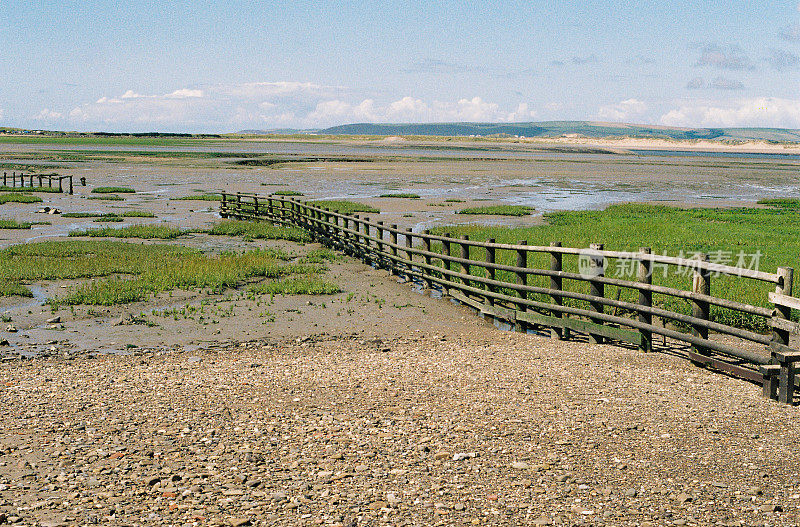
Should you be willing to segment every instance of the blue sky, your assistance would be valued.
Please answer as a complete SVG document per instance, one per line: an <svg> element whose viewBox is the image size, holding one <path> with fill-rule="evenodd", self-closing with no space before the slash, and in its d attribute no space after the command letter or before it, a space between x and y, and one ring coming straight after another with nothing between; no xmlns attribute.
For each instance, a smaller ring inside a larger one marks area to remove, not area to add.
<svg viewBox="0 0 800 527"><path fill-rule="evenodd" d="M554 1L458 2L407 1L357 2L147 2L59 2L6 0L0 4L0 126L77 130L227 132L245 129L314 128L353 122L599 120L683 126L766 126L800 128L800 5L797 0L782 2L596 2Z"/></svg>

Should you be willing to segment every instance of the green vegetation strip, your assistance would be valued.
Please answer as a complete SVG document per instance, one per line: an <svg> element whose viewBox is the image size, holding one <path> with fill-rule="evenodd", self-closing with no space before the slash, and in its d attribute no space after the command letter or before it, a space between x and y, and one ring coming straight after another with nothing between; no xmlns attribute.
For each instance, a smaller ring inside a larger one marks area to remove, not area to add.
<svg viewBox="0 0 800 527"><path fill-rule="evenodd" d="M125 187L108 186L106 187L98 187L94 188L91 192L97 194L107 194L130 193L134 193L136 192L133 188Z"/></svg>
<svg viewBox="0 0 800 527"><path fill-rule="evenodd" d="M62 217L69 218L110 218L114 217L121 218L139 217L148 218L152 218L157 217L152 212L132 210L130 211L126 211L122 213L108 213L86 212L75 212L62 214Z"/></svg>
<svg viewBox="0 0 800 527"><path fill-rule="evenodd" d="M388 194L383 194L378 197L385 198L397 198L416 199L420 199L421 197L420 195L412 193L386 193Z"/></svg>
<svg viewBox="0 0 800 527"><path fill-rule="evenodd" d="M518 216L524 216L532 214L536 210L532 207L520 205L499 205L495 206L488 206L468 208L458 211L457 214L491 215Z"/></svg>
<svg viewBox="0 0 800 527"><path fill-rule="evenodd" d="M116 201L123 201L124 199L123 197L113 194L108 194L106 195L88 196L87 199L93 200Z"/></svg>
<svg viewBox="0 0 800 527"><path fill-rule="evenodd" d="M206 193L201 194L197 194L179 197L170 199L174 200L181 200L204 201L221 201L222 197L220 194Z"/></svg>
<svg viewBox="0 0 800 527"><path fill-rule="evenodd" d="M307 203L312 206L327 208L333 211L344 214L350 214L359 212L380 213L380 210L369 205L345 200L319 200L317 201L311 201Z"/></svg>
<svg viewBox="0 0 800 527"><path fill-rule="evenodd" d="M148 225L133 225L120 228L108 227L69 232L69 236L76 237L121 238L164 239L175 239L182 235L192 233L204 233L212 235L233 236L239 236L246 240L261 239L278 239L299 242L311 241L307 231L294 227L277 226L264 222L256 222L232 220L226 220L213 225L208 229L196 229L184 230L164 224Z"/></svg>
<svg viewBox="0 0 800 527"><path fill-rule="evenodd" d="M4 186L0 185L0 192L30 192L53 193L59 193L61 192L58 187L50 187L46 186L42 187L34 186L36 187L31 187L27 186L23 187L14 187Z"/></svg>
<svg viewBox="0 0 800 527"><path fill-rule="evenodd" d="M612 206L603 211L570 211L544 214L547 224L522 228L471 226L438 227L434 230L436 234L450 233L455 238L466 235L475 240L495 239L501 243L517 243L523 239L532 245L548 246L552 241L560 241L566 247L587 248L590 243L605 243L605 249L636 252L641 247L651 247L654 253L690 257L699 252L709 254L711 261L737 266L754 267L773 273L779 265L799 268L800 238L800 210L789 206L778 206L770 208L685 209L654 205L626 204ZM775 287L762 282L737 277L712 276L711 295L759 306L769 307L767 293ZM764 319L711 306L711 319L724 324L760 331L767 331ZM653 278L654 283L691 291L692 273L685 270L679 272L674 266L666 267L655 266ZM636 266L629 261L609 259L606 276L636 280ZM656 295L654 302L662 308L689 315L691 308L689 301ZM549 269L550 255L530 253L528 266ZM585 293L589 290L586 282L564 281L566 289ZM564 271L578 272L577 257L564 256ZM514 265L516 256L506 251L498 251L498 262ZM636 303L638 292L622 289L620 300ZM530 276L530 284L548 288L548 278ZM498 279L514 282L515 276L497 271ZM617 293L616 287L606 286L606 296L614 298ZM582 303L565 299L565 304L584 307ZM473 258L482 259L481 251L472 249ZM547 297L530 296L548 302ZM475 274L484 272L475 268Z"/></svg>
<svg viewBox="0 0 800 527"><path fill-rule="evenodd" d="M0 219L0 229L30 229L33 224L25 222L21 223L16 220Z"/></svg>
<svg viewBox="0 0 800 527"><path fill-rule="evenodd" d="M114 305L146 300L155 294L176 289L201 290L218 293L230 288L240 287L255 280L271 279L263 290L273 293L295 294L302 292L309 294L327 294L339 288L317 276L325 269L322 264L286 264L288 257L283 251L259 249L242 253L227 252L217 255L208 255L187 247L158 244L136 244L123 242L90 240L35 243L15 246L0 251L0 295L32 295L23 284L45 280L105 278L74 287L63 296L49 300L52 306L85 304L90 305ZM283 286L277 280L284 277L295 277Z"/></svg>
<svg viewBox="0 0 800 527"><path fill-rule="evenodd" d="M35 203L43 201L41 197L26 194L10 193L6 193L4 194L0 194L0 204L4 204L9 202L28 203Z"/></svg>
<svg viewBox="0 0 800 527"><path fill-rule="evenodd" d="M292 190L279 190L272 193L273 194L279 196L301 196L305 195L301 192Z"/></svg>

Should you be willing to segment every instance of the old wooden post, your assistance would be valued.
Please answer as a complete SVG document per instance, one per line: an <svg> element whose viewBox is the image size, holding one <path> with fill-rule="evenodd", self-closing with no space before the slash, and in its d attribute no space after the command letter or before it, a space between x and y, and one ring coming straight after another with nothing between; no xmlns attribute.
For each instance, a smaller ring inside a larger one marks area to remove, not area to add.
<svg viewBox="0 0 800 527"><path fill-rule="evenodd" d="M793 404L795 383L795 365L794 360L781 360L777 361L773 359L773 362L779 362L780 368L778 379L778 400L783 403L788 404ZM775 292L780 295L791 296L793 287L793 268L780 267L777 272L779 279ZM784 329L777 328L773 326L772 341L775 345L785 346L789 346L789 332ZM775 312L775 318L791 320L791 308L777 304ZM772 357L776 357L775 352Z"/></svg>
<svg viewBox="0 0 800 527"><path fill-rule="evenodd" d="M12 188L15 188L16 186L16 173L12 171Z"/></svg>
<svg viewBox="0 0 800 527"><path fill-rule="evenodd" d="M495 262L496 251L494 247L486 245L485 249L486 253L485 258L486 265L485 272L486 279L495 280L495 270L493 266ZM490 307L494 306L495 302L494 298L488 294L486 297L486 305ZM494 286L490 284L486 284L485 288L490 294L496 290ZM496 243L495 239L491 238L487 240L488 245ZM493 318L493 314L488 316Z"/></svg>
<svg viewBox="0 0 800 527"><path fill-rule="evenodd" d="M69 176L69 194L72 195L73 195L73 177L71 176ZM40 182L40 187L41 185L41 180Z"/></svg>
<svg viewBox="0 0 800 527"><path fill-rule="evenodd" d="M461 237L462 243L460 243L460 258L464 260L469 260L470 256L470 245L467 243L463 243L469 241L469 235L462 235ZM460 272L465 275L470 275L470 264L461 261L460 268ZM471 281L466 278L462 278L463 285L469 286Z"/></svg>
<svg viewBox="0 0 800 527"><path fill-rule="evenodd" d="M367 254L363 246L363 242L361 234L361 219L359 214L353 214L353 229L355 232L353 241L354 247L354 254L358 257L366 258Z"/></svg>
<svg viewBox="0 0 800 527"><path fill-rule="evenodd" d="M384 245L383 243L384 235L384 228L383 230L384 222L379 220L377 223L378 227L376 227L377 248L378 255L377 257L379 263L383 260Z"/></svg>
<svg viewBox="0 0 800 527"><path fill-rule="evenodd" d="M711 276L709 271L701 267L700 263L694 269L693 276L692 289L695 294L709 296L711 289ZM705 320L709 320L709 303L703 300L692 298L692 316L698 319ZM698 324L692 324L692 334L697 337L704 339L708 339L708 328ZM706 353L706 348L697 344L692 346L694 352L700 354ZM695 257L701 262L708 262L709 258L707 254L699 254Z"/></svg>
<svg viewBox="0 0 800 527"><path fill-rule="evenodd" d="M652 285L652 261L646 258L640 258L638 261L637 276L637 281L642 284L647 285ZM641 328L639 350L646 352L652 351L652 332ZM638 304L643 307L652 307L652 292L644 289L640 289L638 295ZM638 317L639 321L646 324L652 324L652 314L639 311ZM638 251L643 255L647 255L651 254L651 247L643 247Z"/></svg>
<svg viewBox="0 0 800 527"><path fill-rule="evenodd" d="M550 253L550 271L560 273L563 269L563 253L554 251ZM550 329L550 335L552 339L557 339L568 338L568 329L560 327L554 327ZM563 286L562 277L555 275L551 275L549 280L550 284L550 289L557 291L561 291ZM559 306L563 305L563 299L560 295L554 294L550 297L554 304ZM551 312L553 317L561 319L564 314L560 311L555 310ZM562 247L562 242L551 242L550 247Z"/></svg>
<svg viewBox="0 0 800 527"><path fill-rule="evenodd" d="M444 240L442 240L442 253L444 257L449 257L451 253L450 246L450 240L451 236L450 233L444 233ZM449 258L442 258L442 265L444 269L450 270L451 267ZM443 278L448 282L446 283L451 283L455 280L448 274L443 274ZM448 293L449 289L447 285L443 284L444 293Z"/></svg>
<svg viewBox="0 0 800 527"><path fill-rule="evenodd" d="M63 186L62 184L63 178L59 177L58 180L59 188L59 192L63 192Z"/></svg>
<svg viewBox="0 0 800 527"><path fill-rule="evenodd" d="M528 253L527 249L521 248L516 250L516 267L523 269L527 269L528 263ZM521 270L515 271L516 282L518 285L527 286L528 274ZM527 332L528 326L526 322L517 319L515 323L515 331L520 332ZM517 311L524 312L527 310L527 306L523 303L519 303L517 306ZM518 294L521 299L527 299L527 291L523 290L518 290ZM528 244L527 240L520 240L517 245L524 246Z"/></svg>
<svg viewBox="0 0 800 527"><path fill-rule="evenodd" d="M589 294L594 297L600 298L604 298L604 284L592 278L604 276L604 265L605 261L604 256L600 253L604 248L604 244L590 244L589 262L589 268L590 278L589 283L590 289ZM589 341L593 344L600 344L604 342L603 336L595 333L589 332ZM597 302L590 302L590 310L599 313L603 313L604 309L604 304ZM594 324L602 324L602 321L598 319L591 319Z"/></svg>
<svg viewBox="0 0 800 527"><path fill-rule="evenodd" d="M398 252L397 245L398 239L397 232L398 224L390 224L390 242L391 246L390 251L391 255L396 258L391 259L391 270L392 274L398 274L399 270L398 264L396 259Z"/></svg>
<svg viewBox="0 0 800 527"><path fill-rule="evenodd" d="M406 255L408 262L408 269L409 273L406 278L410 281L413 281L413 276L410 274L413 270L413 254L411 250L413 243L413 234L411 228L407 228L405 231L405 239Z"/></svg>
<svg viewBox="0 0 800 527"><path fill-rule="evenodd" d="M425 287L430 288L432 287L432 281L430 280L431 270L428 266L432 266L432 259L429 254L425 254L423 257L424 262L426 266L423 270L423 274ZM431 248L431 241L428 236L430 231L426 229L423 233L422 239L423 251L430 254Z"/></svg>
<svg viewBox="0 0 800 527"><path fill-rule="evenodd" d="M3 174L3 186L7 186L7 174L5 171Z"/></svg>

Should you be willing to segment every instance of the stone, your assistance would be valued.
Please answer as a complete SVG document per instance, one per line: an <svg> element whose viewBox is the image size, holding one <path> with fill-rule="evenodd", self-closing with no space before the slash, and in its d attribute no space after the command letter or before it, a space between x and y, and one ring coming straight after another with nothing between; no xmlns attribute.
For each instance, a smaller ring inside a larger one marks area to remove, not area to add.
<svg viewBox="0 0 800 527"><path fill-rule="evenodd" d="M248 518L230 518L228 521L231 527L242 527L251 525L251 520Z"/></svg>
<svg viewBox="0 0 800 527"><path fill-rule="evenodd" d="M449 459L450 459L452 455L450 452L446 451L439 451L434 454L434 459L438 460Z"/></svg>
<svg viewBox="0 0 800 527"><path fill-rule="evenodd" d="M629 488L625 490L624 494L628 497L636 497L638 493L636 489L633 488Z"/></svg>
<svg viewBox="0 0 800 527"><path fill-rule="evenodd" d="M61 318L60 316L56 316L48 319L46 321L47 324L57 324L61 323Z"/></svg>
<svg viewBox="0 0 800 527"><path fill-rule="evenodd" d="M690 495L685 493L681 493L676 497L676 501L681 504L691 502L694 498Z"/></svg>
<svg viewBox="0 0 800 527"><path fill-rule="evenodd" d="M9 324L6 328L6 331L12 333L14 333L18 331L18 330L13 324Z"/></svg>
<svg viewBox="0 0 800 527"><path fill-rule="evenodd" d="M460 461L468 459L477 457L477 453L475 452L466 452L462 453L458 453L454 454L452 460L455 461Z"/></svg>
<svg viewBox="0 0 800 527"><path fill-rule="evenodd" d="M530 466L527 462L521 461L514 461L516 462L512 462L511 466L513 469L520 470L527 470L531 467Z"/></svg>

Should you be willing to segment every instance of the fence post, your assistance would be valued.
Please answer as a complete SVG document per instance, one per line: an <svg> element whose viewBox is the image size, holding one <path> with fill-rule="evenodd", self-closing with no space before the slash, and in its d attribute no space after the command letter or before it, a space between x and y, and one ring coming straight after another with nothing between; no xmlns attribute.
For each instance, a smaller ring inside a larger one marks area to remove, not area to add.
<svg viewBox="0 0 800 527"><path fill-rule="evenodd" d="M432 259L430 255L426 254L422 257L426 266L423 271L424 286L430 289L432 286L432 282L429 278L432 272L429 266L433 265L432 264ZM430 231L426 229L423 231L422 242L423 246L423 250L427 253L431 252L431 243L430 238L426 237L429 235Z"/></svg>
<svg viewBox="0 0 800 527"><path fill-rule="evenodd" d="M221 194L221 208L220 215L223 219L228 217L227 210L227 200L226 202L227 195L224 191Z"/></svg>
<svg viewBox="0 0 800 527"><path fill-rule="evenodd" d="M711 279L710 272L699 267L694 270L693 276L692 289L695 294L710 295L711 285ZM709 306L708 302L696 299L692 299L692 316L702 320L709 320ZM708 328L694 324L693 323L691 332L695 337L699 337L704 339L708 339ZM701 346L693 345L692 347L694 352L700 354L706 353L706 348ZM706 262L710 259L707 254L698 254L697 259L701 262Z"/></svg>
<svg viewBox="0 0 800 527"><path fill-rule="evenodd" d="M652 285L652 261L645 258L640 258L638 262L637 281L642 284L648 285ZM644 352L648 352L652 351L652 332L648 330L640 329L640 339L639 349ZM652 307L652 292L640 288L638 296L638 304L643 307ZM646 324L652 324L652 315L649 313L639 312L638 317L639 321ZM638 252L645 255L651 254L651 247L641 247Z"/></svg>
<svg viewBox="0 0 800 527"><path fill-rule="evenodd" d="M794 362L790 361L780 362L780 369L778 377L778 401L787 404L792 404L794 399L795 375L795 369ZM776 287L776 293L791 296L793 287L793 269L789 268L779 267L777 273L780 280ZM789 332L785 330L773 327L772 334L772 342L785 346L789 346ZM791 317L791 308L786 306L776 305L775 313L775 317L789 320ZM778 362L773 359L773 362Z"/></svg>
<svg viewBox="0 0 800 527"><path fill-rule="evenodd" d="M486 263L488 264L485 270L486 272L486 278L493 280L495 279L495 270L492 265L495 263L496 251L495 247L486 246ZM492 285L486 283L486 290L489 292L494 292L496 288ZM489 296L486 303L490 306L494 306L494 298ZM486 241L490 244L496 243L495 238L491 238Z"/></svg>
<svg viewBox="0 0 800 527"><path fill-rule="evenodd" d="M407 276L408 281L413 281L413 277L410 273L413 269L413 254L411 251L413 243L413 236L411 228L407 228L405 232L405 241L406 251L407 260L409 260L408 269L409 273Z"/></svg>
<svg viewBox="0 0 800 527"><path fill-rule="evenodd" d="M563 253L552 251L550 254L550 271L559 272L563 270ZM569 337L568 329L560 327L550 328L550 338L558 340ZM550 284L550 289L557 291L561 291L563 286L562 278L559 276L551 275L549 280ZM563 305L563 298L559 295L554 294L550 297L554 304L559 306ZM550 313L555 318L562 318L564 313L555 310ZM563 242L551 242L550 247L561 247Z"/></svg>
<svg viewBox="0 0 800 527"><path fill-rule="evenodd" d="M467 260L470 258L470 248L469 244L465 243L460 243L460 258ZM462 274L469 275L470 273L470 265L462 262L460 265L460 271ZM471 281L463 277L461 280L465 286L469 286ZM461 238L464 242L469 241L469 235L462 235Z"/></svg>
<svg viewBox="0 0 800 527"><path fill-rule="evenodd" d="M442 241L442 252L443 256L449 257L451 253L450 240L450 233L443 233L445 240ZM453 282L453 278L448 274L442 274L444 280L446 280L446 284L442 284L444 294L448 294L449 289L448 284ZM450 260L442 258L443 268L450 270Z"/></svg>
<svg viewBox="0 0 800 527"><path fill-rule="evenodd" d="M390 249L391 255L396 258L398 254L398 250L396 246L398 241L397 231L398 225L396 224L390 224L390 242L392 245ZM391 265L390 269L392 274L398 274L399 270L397 261L393 258L391 261Z"/></svg>
<svg viewBox="0 0 800 527"><path fill-rule="evenodd" d="M516 253L516 267L521 268L527 268L528 252L526 249L517 249ZM527 284L528 274L520 271L516 271L516 284L526 286ZM527 332L527 323L516 319L514 330L518 332ZM517 310L524 313L528 307L524 304L521 303L517 305ZM527 299L527 291L522 290L518 290L519 297L522 299ZM523 246L528 244L527 240L518 241L518 244Z"/></svg>
<svg viewBox="0 0 800 527"><path fill-rule="evenodd" d="M3 172L3 186L7 186L7 173L5 172Z"/></svg>
<svg viewBox="0 0 800 527"><path fill-rule="evenodd" d="M591 277L599 277L604 276L604 256L590 253L589 261ZM600 298L604 297L604 284L591 279L589 281L590 290L589 293L591 296ZM593 344L602 344L604 340L603 336L589 332L589 341ZM604 310L604 304L596 302L590 302L590 310L601 314ZM602 251L604 248L604 244L590 244L590 251ZM592 322L596 324L602 324L602 320L592 319Z"/></svg>
<svg viewBox="0 0 800 527"><path fill-rule="evenodd" d="M12 171L12 188L16 188L16 173Z"/></svg>
<svg viewBox="0 0 800 527"><path fill-rule="evenodd" d="M357 257L366 259L366 253L363 249L361 245L362 242L360 234L361 230L361 222L359 214L353 214L352 227L355 232L353 236L353 254Z"/></svg>
<svg viewBox="0 0 800 527"><path fill-rule="evenodd" d="M379 266L383 259L384 246L383 242L384 236L384 231L383 227L384 223L383 221L377 221L378 226L376 229L376 238L378 239L377 246L377 259Z"/></svg>
<svg viewBox="0 0 800 527"><path fill-rule="evenodd" d="M72 195L73 195L73 177L71 176L69 176L69 194ZM40 179L40 185L39 185L41 188L41 181Z"/></svg>

